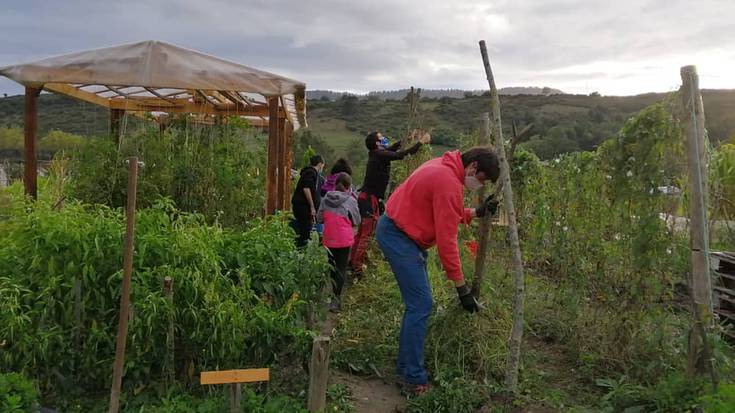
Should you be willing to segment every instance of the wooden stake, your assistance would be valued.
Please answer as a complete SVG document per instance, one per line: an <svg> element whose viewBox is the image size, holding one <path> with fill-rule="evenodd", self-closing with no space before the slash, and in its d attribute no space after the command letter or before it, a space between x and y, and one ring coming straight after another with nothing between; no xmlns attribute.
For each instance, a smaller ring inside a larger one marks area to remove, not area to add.
<svg viewBox="0 0 735 413"><path fill-rule="evenodd" d="M277 198L278 194L277 181L278 153L279 125L279 118L278 114L279 104L279 98L276 96L268 98L269 116L269 133L267 151L267 161L266 188L267 194L265 211L266 215L270 215L275 212L277 205Z"/></svg>
<svg viewBox="0 0 735 413"><path fill-rule="evenodd" d="M471 289L472 294L479 300L481 287L484 276L488 250L488 243L491 215L486 215L480 219L479 226L477 235L478 245L477 255L475 259L475 267L474 278ZM478 141L478 145L482 146L488 144L490 140L490 121L488 111L481 114L480 132ZM485 188L483 187L478 193L478 203L484 201L485 197Z"/></svg>
<svg viewBox="0 0 735 413"><path fill-rule="evenodd" d="M34 199L37 199L37 151L36 147L37 139L37 121L38 117L37 110L37 99L40 92L40 88L26 87L25 92L24 121L24 181L25 193Z"/></svg>
<svg viewBox="0 0 735 413"><path fill-rule="evenodd" d="M128 184L126 218L126 230L123 255L123 276L120 305L118 334L117 335L115 359L113 369L113 374L110 404L108 413L117 413L119 408L119 400L124 364L127 330L130 302L130 290L132 274L134 241L135 219L138 166L138 157L130 157L128 161Z"/></svg>
<svg viewBox="0 0 735 413"><path fill-rule="evenodd" d="M286 132L287 124L286 119L279 119L278 129L277 152L277 197L276 208L279 210L285 210L286 188L286 182L284 178L288 175L285 169L286 165Z"/></svg>
<svg viewBox="0 0 735 413"><path fill-rule="evenodd" d="M240 413L241 399L242 392L240 383L233 383L229 385L230 401L230 413Z"/></svg>
<svg viewBox="0 0 735 413"><path fill-rule="evenodd" d="M309 412L322 412L326 407L326 398L329 364L330 342L330 337L321 336L314 339L312 353L309 370L310 377L309 381L308 408Z"/></svg>
<svg viewBox="0 0 735 413"><path fill-rule="evenodd" d="M163 290L167 300L171 309L169 316L169 323L167 335L168 365L168 377L169 385L173 385L175 378L175 321L174 316L175 312L173 296L174 293L173 288L173 278L166 276L163 283Z"/></svg>
<svg viewBox="0 0 735 413"><path fill-rule="evenodd" d="M713 313L712 290L709 266L709 244L707 226L706 187L707 171L706 167L705 126L704 110L695 66L683 66L681 70L682 86L681 93L684 110L683 123L687 141L687 153L690 194L690 238L692 269L690 278L694 323L690 332L688 373L692 376L701 373L700 350L707 356L710 352L706 330L713 324ZM711 360L704 360L711 372L715 372Z"/></svg>
<svg viewBox="0 0 735 413"><path fill-rule="evenodd" d="M524 315L524 274L521 251L520 249L510 176L509 165L505 155L504 143L502 129L500 107L497 89L486 49L485 41L481 40L479 44L485 70L490 89L491 99L490 103L495 129L496 148L499 158L501 170L501 183L503 190L504 207L508 215L508 227L512 252L512 258L514 274L513 321L509 349L509 357L506 369L505 385L512 393L517 390L521 345L523 333Z"/></svg>

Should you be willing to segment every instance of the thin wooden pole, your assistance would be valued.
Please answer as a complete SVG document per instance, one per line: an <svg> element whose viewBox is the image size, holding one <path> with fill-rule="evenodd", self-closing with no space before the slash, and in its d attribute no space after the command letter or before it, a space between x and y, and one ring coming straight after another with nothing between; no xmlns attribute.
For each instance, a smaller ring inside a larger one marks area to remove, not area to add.
<svg viewBox="0 0 735 413"><path fill-rule="evenodd" d="M330 338L325 336L315 337L313 343L312 354L309 369L309 375L308 410L311 412L321 412L325 410L326 406L326 398L328 375L329 366Z"/></svg>
<svg viewBox="0 0 735 413"><path fill-rule="evenodd" d="M175 378L175 324L174 313L175 315L174 301L173 278L166 276L163 283L163 288L164 294L170 307L169 322L167 336L167 343L168 369L167 373L169 385L173 386Z"/></svg>
<svg viewBox="0 0 735 413"><path fill-rule="evenodd" d="M26 87L25 92L24 119L24 183L25 193L35 199L37 199L37 151L36 147L37 139L37 121L38 117L37 110L37 102L40 88Z"/></svg>
<svg viewBox="0 0 735 413"><path fill-rule="evenodd" d="M713 313L712 290L709 269L709 243L707 231L706 182L707 172L705 158L705 122L703 105L695 66L683 66L680 71L682 80L682 102L685 109L683 123L687 141L687 152L690 195L690 242L692 267L690 281L693 306L694 324L690 333L688 373L693 376L701 372L700 349L707 359L711 351L706 331L713 323ZM704 360L713 374L712 360Z"/></svg>
<svg viewBox="0 0 735 413"><path fill-rule="evenodd" d="M266 215L270 215L275 212L277 205L277 199L278 191L277 184L278 150L279 128L279 100L277 96L268 98L269 116L269 133L267 151L267 161L266 188L267 194L265 211Z"/></svg>
<svg viewBox="0 0 735 413"><path fill-rule="evenodd" d="M479 44L491 95L490 103L495 129L496 148L499 158L501 170L501 184L503 188L503 195L504 207L508 216L508 227L512 252L512 259L514 274L513 319L509 349L509 357L506 369L505 385L511 392L516 392L518 383L518 376L524 319L524 273L513 200L513 193L511 185L509 165L505 153L502 129L500 107L497 89L486 49L485 41L481 40Z"/></svg>
<svg viewBox="0 0 735 413"><path fill-rule="evenodd" d="M480 298L481 287L485 271L485 266L487 259L488 249L488 243L491 215L486 215L480 219L477 235L478 245L477 255L475 259L475 266L474 277L471 289L472 294L478 299ZM490 120L488 111L481 114L480 131L478 141L479 146L487 145L490 141ZM485 198L485 188L483 187L478 193L478 202L483 202Z"/></svg>
<svg viewBox="0 0 735 413"><path fill-rule="evenodd" d="M118 333L117 335L115 359L113 369L113 375L109 413L117 413L119 408L119 399L123 374L130 301L130 292L133 264L134 237L138 165L138 157L130 157L128 161L128 184L126 218L126 230L123 255L123 276L120 305Z"/></svg>

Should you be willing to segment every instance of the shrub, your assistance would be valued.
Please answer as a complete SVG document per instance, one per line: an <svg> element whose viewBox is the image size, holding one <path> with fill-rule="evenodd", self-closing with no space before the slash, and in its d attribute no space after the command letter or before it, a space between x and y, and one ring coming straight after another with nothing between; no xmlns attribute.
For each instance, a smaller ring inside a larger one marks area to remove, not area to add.
<svg viewBox="0 0 735 413"><path fill-rule="evenodd" d="M39 396L34 384L22 375L17 373L0 373L0 411L7 413L19 413L28 412L26 413L36 412L39 406L38 402Z"/></svg>

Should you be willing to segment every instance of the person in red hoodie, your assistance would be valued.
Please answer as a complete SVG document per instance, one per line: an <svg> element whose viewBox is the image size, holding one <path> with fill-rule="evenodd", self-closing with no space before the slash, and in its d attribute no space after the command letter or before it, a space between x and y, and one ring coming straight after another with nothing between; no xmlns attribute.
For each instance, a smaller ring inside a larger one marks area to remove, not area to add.
<svg viewBox="0 0 735 413"><path fill-rule="evenodd" d="M462 307L469 312L477 311L479 306L464 279L462 271L458 246L458 228L461 223L468 224L472 218L496 213L498 203L491 195L477 208L463 208L464 188L475 191L489 181L495 182L500 174L498 157L493 150L485 147L476 147L465 152L453 151L426 162L414 171L395 191L388 200L385 214L379 220L376 230L376 239L396 278L405 306L399 341L397 372L405 381L411 394L420 394L429 389L428 375L424 367L424 343L427 331L427 324L433 303L427 269L427 249L436 245L442 265L448 279L454 282Z"/></svg>

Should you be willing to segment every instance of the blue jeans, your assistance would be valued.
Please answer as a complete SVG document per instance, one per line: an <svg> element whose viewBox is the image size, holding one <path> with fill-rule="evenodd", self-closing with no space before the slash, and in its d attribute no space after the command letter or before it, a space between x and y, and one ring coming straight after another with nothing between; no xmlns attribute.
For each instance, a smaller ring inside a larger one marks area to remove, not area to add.
<svg viewBox="0 0 735 413"><path fill-rule="evenodd" d="M376 232L376 238L379 246L390 265L398 284L404 303L405 307L400 334L397 367L397 372L404 377L406 382L410 384L426 384L428 380L428 375L424 367L424 345L427 332L428 320L433 305L431 290L427 270L427 252L421 249L399 229L387 215L383 215L378 222Z"/></svg>

